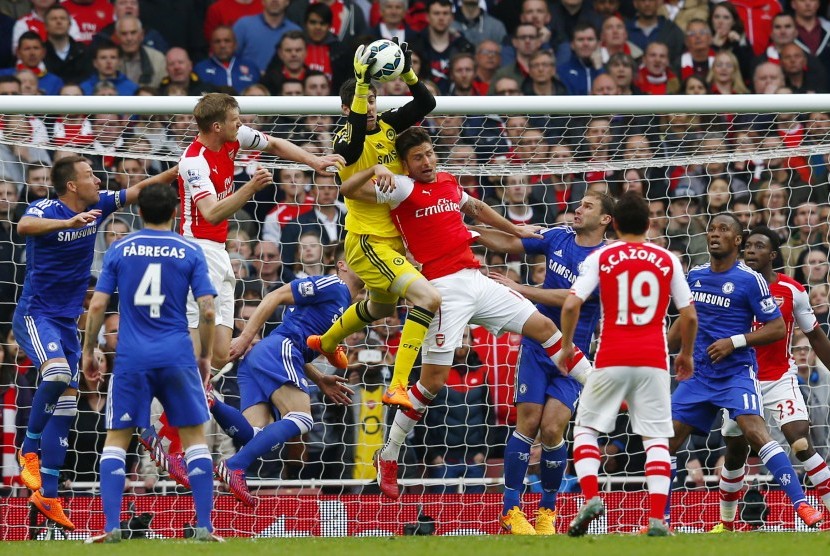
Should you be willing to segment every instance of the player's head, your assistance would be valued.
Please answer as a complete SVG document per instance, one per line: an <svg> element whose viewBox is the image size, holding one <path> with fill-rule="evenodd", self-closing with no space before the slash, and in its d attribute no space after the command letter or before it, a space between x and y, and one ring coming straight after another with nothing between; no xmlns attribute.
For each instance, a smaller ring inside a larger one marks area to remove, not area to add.
<svg viewBox="0 0 830 556"><path fill-rule="evenodd" d="M775 265L775 261L779 258L780 240L779 236L773 230L766 226L758 226L750 230L744 245L744 262L751 268L756 271L763 271Z"/></svg>
<svg viewBox="0 0 830 556"><path fill-rule="evenodd" d="M337 276L356 291L362 290L364 283L352 269L351 269L343 258L338 258L335 265Z"/></svg>
<svg viewBox="0 0 830 556"><path fill-rule="evenodd" d="M154 225L164 225L170 222L174 217L177 206L179 201L176 193L173 188L166 184L154 184L144 188L139 194L138 203L141 216L146 223Z"/></svg>
<svg viewBox="0 0 830 556"><path fill-rule="evenodd" d="M415 126L408 129L398 135L395 146L400 160L404 163L408 173L414 180L424 183L432 183L436 177L437 156L434 151L430 135L424 128Z"/></svg>
<svg viewBox="0 0 830 556"><path fill-rule="evenodd" d="M351 105L355 95L356 81L353 77L344 82L339 91L343 112L348 115L349 114ZM367 100L367 130L373 130L377 124L376 97L377 91L374 85L370 84L369 92Z"/></svg>
<svg viewBox="0 0 830 556"><path fill-rule="evenodd" d="M201 133L209 134L213 133L219 135L224 142L236 140L238 128L242 125L239 115L239 105L233 96L223 93L209 93L202 96L195 106L193 113L198 127Z"/></svg>
<svg viewBox="0 0 830 556"><path fill-rule="evenodd" d="M585 193L579 206L576 210L574 219L573 228L578 231L592 231L602 228L603 230L612 223L615 209L615 199L608 194L597 191L590 190Z"/></svg>
<svg viewBox="0 0 830 556"><path fill-rule="evenodd" d="M101 180L95 176L88 160L80 156L73 155L62 158L54 163L51 173L51 181L57 196L74 195L80 200L89 205L98 203L98 188Z"/></svg>
<svg viewBox="0 0 830 556"><path fill-rule="evenodd" d="M731 257L736 257L740 249L742 241L743 228L739 220L731 213L724 212L713 216L709 223L707 230L707 235L708 249L710 256L716 259L725 259Z"/></svg>
<svg viewBox="0 0 830 556"><path fill-rule="evenodd" d="M649 205L639 192L629 191L622 195L613 208L613 225L618 234L633 235L644 235L647 231L649 227Z"/></svg>

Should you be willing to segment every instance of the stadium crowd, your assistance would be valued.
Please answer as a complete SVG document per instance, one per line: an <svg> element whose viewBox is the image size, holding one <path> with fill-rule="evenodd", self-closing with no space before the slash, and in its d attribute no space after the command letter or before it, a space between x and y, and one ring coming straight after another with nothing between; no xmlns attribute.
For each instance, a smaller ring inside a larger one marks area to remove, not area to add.
<svg viewBox="0 0 830 556"><path fill-rule="evenodd" d="M0 95L196 95L211 91L263 96L334 95L351 73L351 56L358 45L393 36L410 44L414 68L435 95L455 96L830 93L830 9L819 0L739 0L710 3L700 0L319 0L112 0L0 0ZM531 176L461 176L463 188L516 224L567 225L586 190L639 191L650 201L650 240L679 254L686 268L707 260L706 216L728 209L746 228L766 223L782 237L782 269L808 288L811 304L825 333L830 333L829 273L830 215L827 154L653 167L648 160L697 153L746 152L823 144L830 129L830 113L765 115L557 117L431 116L426 119L442 163L453 166L499 163L595 163L642 160L642 167ZM22 440L38 372L16 344L9 323L25 277L25 243L14 226L29 204L50 195L49 166L70 147L83 149L105 188L122 189L166 168L163 157L177 157L197 132L190 115L117 123L124 115L92 114L43 119L33 116L0 115L0 139L16 137L14 143L0 143L0 317L3 421L3 452L12 453ZM285 168L274 173L276 188L266 188L236 214L227 244L237 280L236 331L240 330L266 294L295 278L330 273L342 256L345 210L332 175ZM497 337L475 326L455 358L449 382L404 450L403 477L500 477L499 461L517 413L511 403L520 336L510 333ZM342 372L355 391L350 407L328 404L318 392L311 397L315 425L303 442L285 444L282 453L257 465L248 478L373 479L372 454L383 445L387 411L379 400L390 376L406 311L402 310L347 339L350 367ZM82 385L78 417L72 433L63 485L96 480L105 431L106 384ZM792 344L801 386L811 412L813 442L824 458L830 455L830 373L817 362L806 340L797 336ZM329 153L338 118L244 115L246 126L285 138L316 154ZM605 472L641 473L644 457L623 413L603 446ZM497 272L518 283L541 285L546 270L544 257L519 258L478 248L484 272ZM693 439L684 453L689 482L703 487L703 475L717 473L722 442L716 430L706 439ZM137 212L126 209L115 214L99 229L91 287L110 244L142 226ZM120 320L113 303L100 338L100 359L111 369ZM159 475L147 456L134 449L131 470L151 491ZM217 394L233 405L239 393L233 369L215 384ZM213 429L211 449L217 461L235 452L232 439ZM257 158L237 158L235 182L245 183L255 171ZM3 467L4 492L13 494L18 468ZM409 94L402 81L380 84L381 95ZM279 312L270 317L266 333L282 320Z"/></svg>

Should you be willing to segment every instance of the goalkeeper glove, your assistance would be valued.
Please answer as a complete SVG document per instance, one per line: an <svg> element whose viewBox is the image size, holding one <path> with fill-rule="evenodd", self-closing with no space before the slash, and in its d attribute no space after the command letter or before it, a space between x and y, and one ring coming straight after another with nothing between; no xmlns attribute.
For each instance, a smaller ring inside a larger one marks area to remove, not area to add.
<svg viewBox="0 0 830 556"><path fill-rule="evenodd" d="M417 75L412 69L412 59L411 52L408 48L408 42L403 42L399 43L398 37L393 37L393 42L401 48L404 56L404 65L402 71L401 77L408 86L414 86L419 80Z"/></svg>
<svg viewBox="0 0 830 556"><path fill-rule="evenodd" d="M368 112L367 99L369 92L371 78L369 74L369 69L375 61L374 55L369 51L365 45L361 45L356 50L353 63L356 82L355 95L350 108L357 113L364 114Z"/></svg>

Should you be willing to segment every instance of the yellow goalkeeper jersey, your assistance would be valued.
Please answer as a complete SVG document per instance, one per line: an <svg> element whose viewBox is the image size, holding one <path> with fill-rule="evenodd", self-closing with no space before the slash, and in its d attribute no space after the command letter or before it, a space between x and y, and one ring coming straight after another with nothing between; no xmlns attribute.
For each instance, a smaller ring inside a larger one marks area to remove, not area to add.
<svg viewBox="0 0 830 556"><path fill-rule="evenodd" d="M355 163L345 167L338 172L340 183L342 183L357 172L365 170L377 164L383 164L396 174L403 174L404 170L395 149L395 143L397 135L396 129L379 117L377 129L367 132L362 153L359 159ZM348 232L364 235L373 235L383 237L398 237L399 233L392 223L389 213L389 205L366 202L346 198L345 203L348 210L345 221L345 227ZM351 132L351 126L348 124L339 130L335 138L335 142L343 139L343 136Z"/></svg>

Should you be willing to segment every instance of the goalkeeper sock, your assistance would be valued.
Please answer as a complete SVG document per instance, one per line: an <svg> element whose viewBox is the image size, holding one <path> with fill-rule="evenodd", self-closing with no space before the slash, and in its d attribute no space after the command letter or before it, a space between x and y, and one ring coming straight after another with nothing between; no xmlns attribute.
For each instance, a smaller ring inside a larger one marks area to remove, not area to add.
<svg viewBox="0 0 830 556"><path fill-rule="evenodd" d="M21 448L23 453L37 453L42 435L47 424L51 418L58 400L67 388L67 383L59 381L52 381L42 380L36 391L32 403L32 407L28 422L27 431ZM60 368L68 374L69 368Z"/></svg>
<svg viewBox="0 0 830 556"><path fill-rule="evenodd" d="M778 483L790 499L796 511L800 505L806 501L806 497L796 474L786 454L781 447L776 441L773 440L762 446L758 453L765 466L774 477Z"/></svg>
<svg viewBox="0 0 830 556"><path fill-rule="evenodd" d="M281 419L267 426L249 442L236 454L227 460L227 466L231 469L238 469L245 470L261 456L270 452L287 441L310 430L313 423L311 416L307 413L289 412Z"/></svg>
<svg viewBox="0 0 830 556"><path fill-rule="evenodd" d="M810 480L811 484L815 486L822 501L827 508L830 509L830 469L822 457L818 453L814 453L813 456L802 462L805 470Z"/></svg>
<svg viewBox="0 0 830 556"><path fill-rule="evenodd" d="M558 446L550 447L543 444L540 466L541 466L541 482L543 491L539 505L540 508L546 508L552 510L556 510L557 495L563 478L567 463L567 447L564 438Z"/></svg>
<svg viewBox="0 0 830 556"><path fill-rule="evenodd" d="M379 457L384 460L398 460L401 446L409 433L422 418L427 408L434 401L435 395L430 393L419 381L408 390L408 397L413 405L413 409L404 411L399 410L395 415L386 443L380 452Z"/></svg>
<svg viewBox="0 0 830 556"><path fill-rule="evenodd" d="M524 488L524 481L529 462L530 452L533 443L532 439L514 430L506 445L504 457L504 476L505 488L503 498L503 510L502 515L506 515L508 511L514 507L522 508L521 498Z"/></svg>
<svg viewBox="0 0 830 556"><path fill-rule="evenodd" d="M189 447L185 450L185 460L195 508L198 527L205 527L212 532L211 515L213 507L213 465L210 452L206 444L197 444Z"/></svg>
<svg viewBox="0 0 830 556"><path fill-rule="evenodd" d="M670 456L670 478L668 494L664 511L663 519L667 526L671 524L671 498L673 485L677 474L677 456Z"/></svg>
<svg viewBox="0 0 830 556"><path fill-rule="evenodd" d="M70 428L74 424L77 412L77 398L73 396L61 396L58 400L51 418L44 429L41 441L41 460L42 486L43 496L47 498L55 498L58 494L58 484L60 471L63 467L67 450L69 445L68 440Z"/></svg>
<svg viewBox="0 0 830 556"><path fill-rule="evenodd" d="M416 305L410 309L402 329L399 347L395 360L393 375L390 384L393 386L400 385L404 387L409 383L409 376L422 345L424 338L435 315L434 313Z"/></svg>
<svg viewBox="0 0 830 556"><path fill-rule="evenodd" d="M109 532L120 528L121 509L126 478L126 451L120 447L112 446L104 446L100 461L100 483L102 504L105 517L105 524L104 531Z"/></svg>
<svg viewBox="0 0 830 556"><path fill-rule="evenodd" d="M586 384L588 375L591 373L592 369L590 362L585 357L583 352L576 346L573 359L568 363L568 374L582 384ZM561 332L557 330L557 332L546 341L542 345L546 353L555 365L559 361L561 349L561 340L562 336Z"/></svg>
<svg viewBox="0 0 830 556"><path fill-rule="evenodd" d="M722 467L719 484L720 512L720 520L727 526L735 521L737 510L738 501L740 500L743 487L744 477L744 466L736 470L732 470Z"/></svg>
<svg viewBox="0 0 830 556"><path fill-rule="evenodd" d="M337 320L321 337L321 346L323 350L328 353L333 352L342 341L348 336L356 332L361 330L378 319L372 316L368 311L368 301L364 300L350 306L346 310Z"/></svg>
<svg viewBox="0 0 830 556"><path fill-rule="evenodd" d="M652 438L643 442L646 455L645 473L650 507L649 517L662 523L671 480L671 464L667 438Z"/></svg>
<svg viewBox="0 0 830 556"><path fill-rule="evenodd" d="M598 475L601 459L601 453L598 446L598 433L592 429L584 427L576 426L574 430L574 448L573 452L574 465L582 491L586 501L598 496Z"/></svg>
<svg viewBox="0 0 830 556"><path fill-rule="evenodd" d="M221 428L239 445L245 446L254 436L254 429L239 410L217 399L210 411Z"/></svg>

